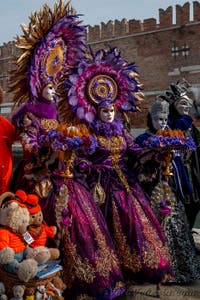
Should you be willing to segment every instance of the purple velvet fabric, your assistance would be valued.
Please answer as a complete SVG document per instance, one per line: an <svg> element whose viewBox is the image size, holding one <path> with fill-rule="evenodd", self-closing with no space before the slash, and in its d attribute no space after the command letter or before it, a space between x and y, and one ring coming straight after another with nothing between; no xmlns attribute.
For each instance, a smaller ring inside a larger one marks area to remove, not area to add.
<svg viewBox="0 0 200 300"><path fill-rule="evenodd" d="M57 115L57 113L55 105L53 103L41 101L42 102L38 101L39 102L29 102L25 104L14 114L12 118L12 122L15 123L18 118L20 118L27 113L32 113L36 116L42 118L52 119L56 119Z"/></svg>
<svg viewBox="0 0 200 300"><path fill-rule="evenodd" d="M137 159L137 155L141 152L141 148L135 144L134 139L127 133L121 129L121 133L119 134L120 123L113 130L113 124L105 124L100 125L100 120L93 128L93 129L99 143L95 152L87 158L94 165L88 177L88 182L92 188L100 178L100 182L106 194L106 198L105 202L101 207L104 216L116 245L118 256L123 267L125 276L129 279L145 282L146 281L157 282L161 281L166 273L171 272L170 260L167 249L164 234L158 221L149 204L149 200L141 188L134 175L128 174L125 158L129 155L134 155ZM120 143L116 144L115 137L121 138ZM153 262L154 257L158 257L157 262ZM104 133L103 128L107 130ZM102 143L102 136L104 140Z"/></svg>

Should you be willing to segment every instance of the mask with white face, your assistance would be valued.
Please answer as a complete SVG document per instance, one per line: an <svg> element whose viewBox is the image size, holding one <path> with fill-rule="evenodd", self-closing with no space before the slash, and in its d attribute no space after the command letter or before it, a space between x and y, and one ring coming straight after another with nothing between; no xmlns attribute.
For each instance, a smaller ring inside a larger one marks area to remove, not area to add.
<svg viewBox="0 0 200 300"><path fill-rule="evenodd" d="M42 97L46 100L50 100L48 101L54 102L55 98L55 89L53 85L53 84L50 83L48 84L43 88L42 93Z"/></svg>
<svg viewBox="0 0 200 300"><path fill-rule="evenodd" d="M192 104L191 99L186 96L185 96L181 98L174 103L174 105L177 111L180 115L188 115L190 111L190 109L192 106Z"/></svg>
<svg viewBox="0 0 200 300"><path fill-rule="evenodd" d="M164 112L158 112L152 119L152 124L155 130L158 130L163 129L167 127L168 117L168 113Z"/></svg>
<svg viewBox="0 0 200 300"><path fill-rule="evenodd" d="M165 100L164 96L159 96L155 99L157 100L151 105L150 110L149 110L153 127L156 131L164 128L167 127L169 110L169 105L168 101Z"/></svg>
<svg viewBox="0 0 200 300"><path fill-rule="evenodd" d="M114 121L115 113L115 109L113 105L108 108L103 106L100 109L99 114L99 118L104 122L108 123L112 123Z"/></svg>

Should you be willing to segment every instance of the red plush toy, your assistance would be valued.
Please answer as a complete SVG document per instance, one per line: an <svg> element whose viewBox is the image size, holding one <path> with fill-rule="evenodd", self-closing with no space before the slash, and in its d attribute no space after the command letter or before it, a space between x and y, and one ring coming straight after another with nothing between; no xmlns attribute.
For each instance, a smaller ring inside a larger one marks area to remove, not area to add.
<svg viewBox="0 0 200 300"><path fill-rule="evenodd" d="M29 211L30 215L30 224L28 228L29 233L33 239L33 241L29 246L33 248L44 246L46 246L47 240L49 238L53 238L57 232L57 228L54 226L49 226L44 223L43 218L43 213L42 213L40 205L38 204L39 198L37 195L33 194L28 194L27 197L27 207ZM58 258L60 255L59 249L55 248L48 248L48 249L50 253L50 260L54 260Z"/></svg>

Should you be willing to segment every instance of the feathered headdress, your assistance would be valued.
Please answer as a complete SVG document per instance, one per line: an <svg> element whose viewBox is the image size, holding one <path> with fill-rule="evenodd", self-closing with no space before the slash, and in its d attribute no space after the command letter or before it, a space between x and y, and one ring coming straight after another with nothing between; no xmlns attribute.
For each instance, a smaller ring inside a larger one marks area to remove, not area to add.
<svg viewBox="0 0 200 300"><path fill-rule="evenodd" d="M183 79L178 80L176 84L172 83L170 85L170 91L166 91L166 96L168 100L169 103L172 104L178 100L182 98L185 98L192 106L192 101L187 95L188 90L191 86L186 79L182 78Z"/></svg>
<svg viewBox="0 0 200 300"><path fill-rule="evenodd" d="M138 75L137 68L134 63L129 63L121 57L121 55L117 48L111 48L107 51L100 49L94 54L90 48L90 54L79 62L76 72L71 71L69 75L64 82L63 88L68 95L68 104L79 119L91 123L94 119L97 113L98 104L103 100L108 99L114 103L117 110L122 113L132 111L138 111L138 103L143 97L142 89L138 79Z"/></svg>
<svg viewBox="0 0 200 300"><path fill-rule="evenodd" d="M158 95L156 98L155 102L150 106L149 111L150 114L152 118L153 118L159 114L157 113L164 113L168 114L169 112L169 103L167 97L166 97L163 95Z"/></svg>
<svg viewBox="0 0 200 300"><path fill-rule="evenodd" d="M24 35L16 37L17 42L16 47L21 49L22 52L15 62L17 68L11 77L11 91L14 95L14 101L18 104L29 101L32 102L38 97L44 84L50 82L57 84L63 73L67 73L69 68L74 66L81 59L84 54L86 45L85 42L85 26L82 25L77 15L72 15L72 11L69 0L65 5L63 0L60 0L58 4L56 2L52 11L46 3L41 10L37 11L31 15L29 25L21 25Z"/></svg>

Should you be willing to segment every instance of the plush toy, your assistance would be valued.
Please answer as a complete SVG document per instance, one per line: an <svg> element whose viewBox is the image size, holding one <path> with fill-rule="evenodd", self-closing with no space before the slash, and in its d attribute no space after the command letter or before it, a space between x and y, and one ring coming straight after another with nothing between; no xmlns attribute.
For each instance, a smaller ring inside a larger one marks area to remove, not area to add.
<svg viewBox="0 0 200 300"><path fill-rule="evenodd" d="M0 282L0 300L7 300L8 298L6 294L5 293L5 286L3 282Z"/></svg>
<svg viewBox="0 0 200 300"><path fill-rule="evenodd" d="M27 287L25 293L26 297L25 295L25 300L35 300L35 288L31 287Z"/></svg>
<svg viewBox="0 0 200 300"><path fill-rule="evenodd" d="M13 300L22 300L24 299L25 287L24 285L14 285L13 288L13 295L14 297L10 299Z"/></svg>
<svg viewBox="0 0 200 300"><path fill-rule="evenodd" d="M26 232L28 224L30 219L28 210L23 202L26 200L26 193L19 189L16 193L14 198L6 201L1 196L0 211L0 224L2 225L0 228L0 264L6 270L17 275L19 279L25 282L29 281L31 278L35 277L38 267L37 269L38 263L33 259L26 259L27 244L22 235ZM7 193L5 197L7 197Z"/></svg>
<svg viewBox="0 0 200 300"><path fill-rule="evenodd" d="M43 218L43 213L42 213L40 205L38 204L39 198L37 195L33 194L28 194L27 197L27 207L29 211L30 217L30 224L28 227L28 231L31 236L33 239L33 241L29 246L35 249L41 249L43 246L43 251L47 251L49 254L49 260L57 260L60 255L60 251L56 248L49 248L45 247L48 238L53 238L57 232L57 228L54 226L49 226L44 223ZM32 257L30 256L28 255L28 257ZM45 262L44 260L43 263Z"/></svg>
<svg viewBox="0 0 200 300"><path fill-rule="evenodd" d="M45 285L40 285L38 286L37 287L37 288L35 296L35 300L44 300L42 299L46 300L50 298L49 297L46 292L46 288Z"/></svg>
<svg viewBox="0 0 200 300"><path fill-rule="evenodd" d="M59 300L64 300L64 296L63 298L62 293L66 288L66 286L62 280L59 276L57 276L52 279L52 280L47 283L46 288L47 294L51 296L53 300L54 299Z"/></svg>

